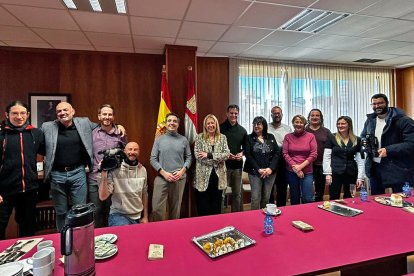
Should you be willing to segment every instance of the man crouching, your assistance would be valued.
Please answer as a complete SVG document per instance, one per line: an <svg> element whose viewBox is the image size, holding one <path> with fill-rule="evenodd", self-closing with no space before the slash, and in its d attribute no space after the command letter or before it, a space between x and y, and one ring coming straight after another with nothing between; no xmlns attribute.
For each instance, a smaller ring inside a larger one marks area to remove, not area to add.
<svg viewBox="0 0 414 276"><path fill-rule="evenodd" d="M101 173L101 177L99 191L99 196L100 200L106 200L112 193L112 203L110 208L110 212L108 220L108 226L117 226L141 223L148 223L148 210L147 173L145 167L138 165L139 149L139 145L135 142L129 142L124 149L126 156L119 167L113 170L108 171L104 170Z"/></svg>

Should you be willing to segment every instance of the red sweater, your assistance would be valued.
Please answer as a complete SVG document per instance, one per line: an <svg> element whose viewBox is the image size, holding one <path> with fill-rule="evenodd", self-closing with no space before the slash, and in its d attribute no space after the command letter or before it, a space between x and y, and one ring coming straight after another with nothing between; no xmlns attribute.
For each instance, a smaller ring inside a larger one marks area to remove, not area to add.
<svg viewBox="0 0 414 276"><path fill-rule="evenodd" d="M305 131L299 134L295 133L290 133L285 136L283 143L283 155L286 161L286 166L287 170L292 171L292 166L294 165L303 163L306 160L308 160L310 164L303 169L303 173L307 174L313 172L312 164L315 160L317 156L317 144L316 139L314 135Z"/></svg>

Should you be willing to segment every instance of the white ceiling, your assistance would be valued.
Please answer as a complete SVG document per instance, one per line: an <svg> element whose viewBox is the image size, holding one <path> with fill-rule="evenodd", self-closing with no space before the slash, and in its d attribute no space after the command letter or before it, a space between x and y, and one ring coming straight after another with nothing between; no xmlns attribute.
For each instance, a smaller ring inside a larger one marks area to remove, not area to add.
<svg viewBox="0 0 414 276"><path fill-rule="evenodd" d="M0 46L121 52L163 54L164 44L189 45L198 47L197 56L212 56L243 57L301 61L307 62L342 63L349 64L360 58L384 59L375 66L403 67L414 65L414 0L408 0L245 0L127 0L127 15L119 15L67 10L60 0L0 0ZM279 29L281 25L305 9L309 8L350 13L349 17L317 34L292 32Z"/></svg>

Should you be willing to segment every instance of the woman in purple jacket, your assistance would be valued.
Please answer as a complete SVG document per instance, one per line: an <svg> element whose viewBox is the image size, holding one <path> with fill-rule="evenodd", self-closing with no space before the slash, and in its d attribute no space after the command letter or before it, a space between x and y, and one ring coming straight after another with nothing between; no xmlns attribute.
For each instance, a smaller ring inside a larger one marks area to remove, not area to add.
<svg viewBox="0 0 414 276"><path fill-rule="evenodd" d="M300 199L302 198L302 203L314 202L313 194L313 171L312 164L315 160L317 156L317 143L314 135L305 131L306 120L304 116L300 115L295 115L292 120L294 132L286 135L283 142L283 155L286 161L287 173L287 179L290 189L290 193L291 205L295 205L300 203Z"/></svg>

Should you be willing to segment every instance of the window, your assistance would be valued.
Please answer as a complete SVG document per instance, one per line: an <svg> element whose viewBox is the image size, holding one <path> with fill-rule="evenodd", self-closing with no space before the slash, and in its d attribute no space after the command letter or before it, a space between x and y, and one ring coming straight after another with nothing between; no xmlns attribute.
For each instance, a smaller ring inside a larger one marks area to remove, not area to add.
<svg viewBox="0 0 414 276"><path fill-rule="evenodd" d="M336 132L336 120L339 116L346 115L353 119L355 133L359 134L362 130L367 113L371 113L370 100L371 96L376 93L383 93L389 96L392 92L392 69L376 68L368 68L304 64L296 64L250 60L230 59L230 80L231 84L230 97L230 103L237 103L240 107L239 123L251 133L252 129L251 123L256 116L264 116L267 120L271 121L270 113L272 106L281 106L284 115L283 122L289 125L292 117L297 114L303 114L306 118L311 108L319 108L324 114L324 125L329 128L332 132Z"/></svg>

